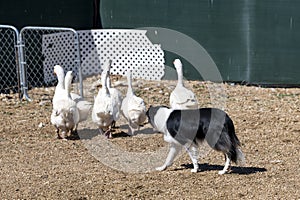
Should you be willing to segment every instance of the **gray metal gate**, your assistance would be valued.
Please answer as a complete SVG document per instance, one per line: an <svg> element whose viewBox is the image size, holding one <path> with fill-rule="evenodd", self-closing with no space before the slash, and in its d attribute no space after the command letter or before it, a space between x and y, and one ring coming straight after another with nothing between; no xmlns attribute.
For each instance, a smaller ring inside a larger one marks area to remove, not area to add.
<svg viewBox="0 0 300 200"><path fill-rule="evenodd" d="M20 34L20 43L22 47L20 50L20 54L21 84L21 89L24 97L28 100L31 98L28 95L28 89L37 87L46 86L50 86L54 84L47 82L46 83L44 75L45 69L44 62L46 58L43 52L43 48L52 48L53 51L64 52L69 52L70 48L72 49L71 53L72 55L62 55L66 57L72 56L71 61L71 66L63 66L64 69L72 70L76 72L77 76L76 77L79 84L79 91L81 96L83 96L82 77L81 70L80 55L79 40L77 32L73 29L69 28L43 27L37 27L29 26L21 29ZM43 47L43 37L49 34L53 34L56 33L68 33L58 35L60 43L70 43L66 46L60 46L58 49L54 46ZM70 37L70 34L72 39L65 40L64 37ZM58 59L56 64L60 64ZM61 47L66 49L60 49Z"/></svg>
<svg viewBox="0 0 300 200"><path fill-rule="evenodd" d="M20 87L19 86L19 75L18 55L17 50L19 33L17 29L15 27L8 25L0 25L0 93L15 93L19 92Z"/></svg>

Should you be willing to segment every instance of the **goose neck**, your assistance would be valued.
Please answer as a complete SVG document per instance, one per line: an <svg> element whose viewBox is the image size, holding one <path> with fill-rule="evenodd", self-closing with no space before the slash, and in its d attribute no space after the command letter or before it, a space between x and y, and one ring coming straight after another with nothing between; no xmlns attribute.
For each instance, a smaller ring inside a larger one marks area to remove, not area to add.
<svg viewBox="0 0 300 200"><path fill-rule="evenodd" d="M57 87L62 88L60 89L65 89L64 80L64 74L59 74L58 76L57 74L58 84L57 82Z"/></svg>
<svg viewBox="0 0 300 200"><path fill-rule="evenodd" d="M127 74L128 89L127 92L128 96L129 95L133 94L132 83L132 76L130 72Z"/></svg>
<svg viewBox="0 0 300 200"><path fill-rule="evenodd" d="M65 80L65 88L67 95L67 96L71 98L71 94L70 96L71 90L71 85L73 77L72 72L69 71L66 75Z"/></svg>
<svg viewBox="0 0 300 200"><path fill-rule="evenodd" d="M111 80L109 76L107 78L106 84L108 88L111 88Z"/></svg>
<svg viewBox="0 0 300 200"><path fill-rule="evenodd" d="M177 71L178 79L178 83L176 84L180 85L183 85L183 75L182 68L180 67L178 67L176 71Z"/></svg>
<svg viewBox="0 0 300 200"><path fill-rule="evenodd" d="M109 94L109 91L107 86L108 78L108 73L106 72L104 72L101 76L102 90L101 91L105 94Z"/></svg>
<svg viewBox="0 0 300 200"><path fill-rule="evenodd" d="M67 87L66 88L67 97L71 98L71 86L69 86Z"/></svg>

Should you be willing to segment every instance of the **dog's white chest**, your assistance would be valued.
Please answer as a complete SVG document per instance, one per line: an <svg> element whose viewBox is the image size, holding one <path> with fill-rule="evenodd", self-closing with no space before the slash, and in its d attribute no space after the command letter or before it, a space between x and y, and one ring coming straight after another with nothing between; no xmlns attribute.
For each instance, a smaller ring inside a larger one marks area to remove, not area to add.
<svg viewBox="0 0 300 200"><path fill-rule="evenodd" d="M155 127L159 132L166 133L167 131L166 123L168 119L170 114L173 110L172 109L164 108L160 108L157 112L154 117L154 123Z"/></svg>
<svg viewBox="0 0 300 200"><path fill-rule="evenodd" d="M155 128L160 132L164 134L164 141L168 142L169 143L177 143L177 142L170 134L167 128L167 120L168 120L171 113L172 111L173 113L173 109L164 108L160 108L162 109L159 109L154 118L154 122L156 127Z"/></svg>

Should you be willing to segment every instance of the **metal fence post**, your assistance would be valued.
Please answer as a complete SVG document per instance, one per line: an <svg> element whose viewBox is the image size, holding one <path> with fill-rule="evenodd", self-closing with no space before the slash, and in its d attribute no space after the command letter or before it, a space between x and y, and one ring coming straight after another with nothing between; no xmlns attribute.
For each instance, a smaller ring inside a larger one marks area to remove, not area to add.
<svg viewBox="0 0 300 200"><path fill-rule="evenodd" d="M75 63L77 67L78 71L79 80L79 84L80 96L84 97L83 88L83 83L82 70L81 65L80 48L79 37L78 33L74 30L73 29L74 37L74 43L76 50L76 56Z"/></svg>
<svg viewBox="0 0 300 200"><path fill-rule="evenodd" d="M24 57L24 44L22 39L22 35L20 33L20 35L17 46L18 47L19 57L18 55L19 60L20 72L19 71L20 77L20 84L22 93L21 98L24 98L29 101L32 101L28 94L28 89L26 76L25 65L26 63Z"/></svg>

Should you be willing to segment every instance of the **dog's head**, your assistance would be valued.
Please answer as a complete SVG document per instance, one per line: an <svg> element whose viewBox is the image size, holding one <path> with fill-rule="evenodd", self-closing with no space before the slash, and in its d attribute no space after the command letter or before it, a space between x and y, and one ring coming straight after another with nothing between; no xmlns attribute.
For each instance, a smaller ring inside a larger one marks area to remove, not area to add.
<svg viewBox="0 0 300 200"><path fill-rule="evenodd" d="M148 119L148 123L150 123L153 128L156 128L155 119L157 113L159 109L164 108L168 108L164 106L150 106L146 113L146 115Z"/></svg>
<svg viewBox="0 0 300 200"><path fill-rule="evenodd" d="M147 109L146 115L148 119L148 123L150 123L153 127L154 123L154 117L157 111L156 109L155 111L155 106L154 108L151 104L148 110Z"/></svg>

